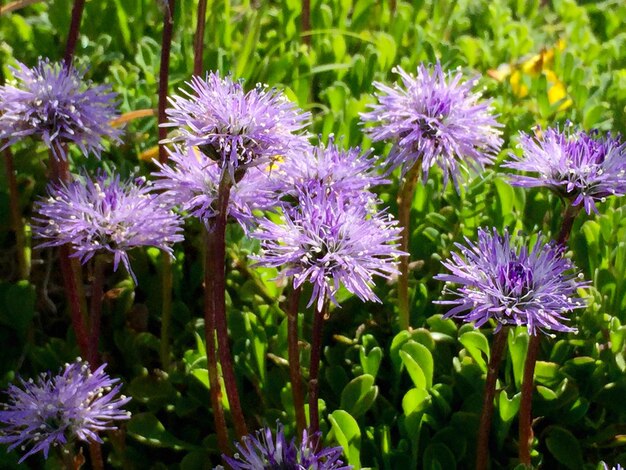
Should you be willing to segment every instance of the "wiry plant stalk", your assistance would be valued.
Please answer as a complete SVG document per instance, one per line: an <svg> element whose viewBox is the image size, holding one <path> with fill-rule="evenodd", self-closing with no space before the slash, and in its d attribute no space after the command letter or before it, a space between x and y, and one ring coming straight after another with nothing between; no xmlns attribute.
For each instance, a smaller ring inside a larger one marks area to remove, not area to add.
<svg viewBox="0 0 626 470"><path fill-rule="evenodd" d="M203 54L204 36L206 20L206 16L207 0L199 0L198 7L198 13L196 31L194 38L194 64L193 75L200 76L203 70Z"/></svg>
<svg viewBox="0 0 626 470"><path fill-rule="evenodd" d="M540 347L541 337L537 334L530 336L523 374L519 415L519 458L521 463L527 465L531 464L530 452L533 438L532 425L532 397L534 378L534 373ZM565 246L569 238L574 221L582 206L574 206L569 204L564 212L562 226L557 240L557 244Z"/></svg>
<svg viewBox="0 0 626 470"><path fill-rule="evenodd" d="M301 436L306 426L306 420L304 406L304 395L302 387L302 377L300 368L298 330L298 310L301 291L300 287L292 289L290 296L287 315L288 327L288 351L290 375L295 414L296 419L297 435Z"/></svg>
<svg viewBox="0 0 626 470"><path fill-rule="evenodd" d="M328 311L328 301L326 300L321 309L316 308L313 320L311 348L309 380L309 404L310 434L313 435L318 432L320 427L319 422L319 410L318 406L319 388L319 373L322 350L323 324Z"/></svg>
<svg viewBox="0 0 626 470"><path fill-rule="evenodd" d="M503 327L495 334L491 349L483 399L483 405L480 420L477 442L476 470L483 470L487 468L489 453L489 439L494 407L494 400L498 373L502 360L506 346L507 338L509 327Z"/></svg>
<svg viewBox="0 0 626 470"><path fill-rule="evenodd" d="M67 67L71 66L75 52L76 46L78 39L83 12L84 10L85 0L75 0L72 11L71 22L67 40L64 61Z"/></svg>
<svg viewBox="0 0 626 470"><path fill-rule="evenodd" d="M175 0L168 0L168 8L164 13L159 77L158 98L158 126L159 145L158 154L160 163L165 164L169 158L163 141L167 136L167 129L162 126L166 121L167 96L169 81L169 71L173 26L173 19L175 4ZM172 311L172 286L173 282L171 260L169 256L165 255L162 257L161 270L162 294L160 350L161 365L165 371L170 370L170 330Z"/></svg>
<svg viewBox="0 0 626 470"><path fill-rule="evenodd" d="M420 161L418 160L406 174L400 188L397 199L398 205L398 217L399 223L402 229L400 244L400 250L409 254L410 226L410 213L415 193L416 184L420 174ZM400 275L398 279L398 293L399 323L400 329L408 329L410 325L410 311L408 285L409 281L409 256L401 256L399 264Z"/></svg>
<svg viewBox="0 0 626 470"><path fill-rule="evenodd" d="M98 349L100 334L100 330L102 306L104 291L104 272L107 262L103 256L96 256L94 262L91 295L90 320L90 339L89 343L90 351L89 355L87 359L92 368L97 368L100 364L100 359Z"/></svg>

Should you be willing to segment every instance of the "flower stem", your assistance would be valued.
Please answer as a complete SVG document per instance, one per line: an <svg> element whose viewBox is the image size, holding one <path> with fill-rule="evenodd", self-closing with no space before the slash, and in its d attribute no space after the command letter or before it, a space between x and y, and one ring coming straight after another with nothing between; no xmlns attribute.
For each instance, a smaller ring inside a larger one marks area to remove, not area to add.
<svg viewBox="0 0 626 470"><path fill-rule="evenodd" d="M217 203L217 213L213 222L212 236L214 237L213 257L211 261L212 281L214 286L212 300L209 304L213 311L218 344L218 353L224 379L225 387L236 432L239 439L247 435L248 433L238 393L234 368L230 351L225 304L225 291L226 287L225 276L225 235L230 194L232 182L228 170L224 170L219 185Z"/></svg>
<svg viewBox="0 0 626 470"><path fill-rule="evenodd" d="M196 30L194 38L194 63L193 74L199 77L203 70L203 54L204 36L206 20L206 16L207 0L199 0L198 7L198 14Z"/></svg>
<svg viewBox="0 0 626 470"><path fill-rule="evenodd" d="M398 214L399 224L402 228L400 244L400 250L407 253L409 252L408 248L410 235L410 212L421 167L418 160L405 176L404 181L399 191L397 200L398 206ZM409 281L409 255L401 256L399 264L400 275L398 281L398 294L399 324L401 330L408 329L410 325L410 315L408 285Z"/></svg>
<svg viewBox="0 0 626 470"><path fill-rule="evenodd" d="M322 349L322 345L323 323L328 310L328 303L325 301L321 309L316 308L313 321L309 381L309 407L310 429L310 435L312 436L319 431L319 410L318 406L319 386L319 372Z"/></svg>
<svg viewBox="0 0 626 470"><path fill-rule="evenodd" d="M95 258L92 285L90 311L90 339L89 343L90 349L90 353L87 358L92 370L96 369L100 363L98 348L100 333L101 316L104 288L104 272L107 262L103 256L96 256Z"/></svg>
<svg viewBox="0 0 626 470"><path fill-rule="evenodd" d="M167 95L169 83L169 71L172 37L175 0L168 0L168 7L164 13L158 91L158 106L157 115L158 119L159 153L159 162L164 165L168 159L168 155L165 146L162 142L167 136L167 129L161 126L166 120ZM162 256L161 269L162 294L160 350L161 367L167 371L170 367L170 331L172 311L172 270L170 257L166 253Z"/></svg>
<svg viewBox="0 0 626 470"><path fill-rule="evenodd" d="M481 414L477 442L476 470L483 470L487 468L489 452L489 438L494 408L494 402L498 372L501 364L506 345L508 331L508 327L504 326L495 334L491 350L483 400L483 406Z"/></svg>
<svg viewBox="0 0 626 470"><path fill-rule="evenodd" d="M529 344L525 362L522 383L520 408L519 415L519 459L521 463L529 466L531 464L530 453L533 436L532 427L532 397L534 373L540 345L541 337L537 334L530 336ZM564 247L568 241L574 221L580 210L581 206L574 206L569 204L564 212L560 233L556 242L560 245Z"/></svg>
<svg viewBox="0 0 626 470"><path fill-rule="evenodd" d="M9 192L9 200L12 228L15 234L17 254L18 271L19 279L28 279L30 274L30 261L26 251L26 240L23 221L19 204L19 195L17 186L16 175L13 162L13 156L11 151L8 147L4 150L5 162L5 166Z"/></svg>
<svg viewBox="0 0 626 470"><path fill-rule="evenodd" d="M104 470L104 466L102 453L102 449L100 443L93 441L89 442L89 450L91 465L92 470Z"/></svg>
<svg viewBox="0 0 626 470"><path fill-rule="evenodd" d="M66 45L64 60L66 67L69 67L72 63L75 51L81 24L82 16L84 10L85 0L75 0L73 7L69 32Z"/></svg>
<svg viewBox="0 0 626 470"><path fill-rule="evenodd" d="M217 352L215 333L215 310L213 307L214 292L215 288L212 269L213 263L213 255L215 251L216 238L214 233L208 230L206 231L207 238L205 258L204 283L205 327L205 332L207 355L207 364L210 388L210 395L218 444L221 454L230 455L230 446L226 421L222 404L222 391L218 369Z"/></svg>
<svg viewBox="0 0 626 470"><path fill-rule="evenodd" d="M300 367L298 337L298 310L301 291L300 287L292 289L290 296L287 315L288 325L288 351L290 375L298 436L301 436L306 426L306 420L304 408L304 394L302 388L302 379Z"/></svg>
<svg viewBox="0 0 626 470"><path fill-rule="evenodd" d="M301 19L301 23L303 38L303 42L309 47L311 42L311 37L309 33L311 29L310 14L311 7L310 6L310 0L302 0Z"/></svg>

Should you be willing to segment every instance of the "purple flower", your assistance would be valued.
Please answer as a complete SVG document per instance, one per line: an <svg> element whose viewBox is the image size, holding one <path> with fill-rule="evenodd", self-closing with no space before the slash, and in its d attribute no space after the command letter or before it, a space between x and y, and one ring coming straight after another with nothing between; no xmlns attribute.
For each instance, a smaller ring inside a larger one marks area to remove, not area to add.
<svg viewBox="0 0 626 470"><path fill-rule="evenodd" d="M49 188L49 197L37 203L36 211L39 215L35 220L34 232L36 236L45 240L39 247L59 246L70 244L74 251L74 256L79 257L84 264L96 254L112 254L115 271L121 261L131 275L135 279L131 268L127 251L135 247L144 246L155 246L172 255L171 245L183 240L181 224L181 219L171 211L169 206L154 193L143 179L120 181L119 175L110 176L101 171L93 181L87 177L78 177L71 183L52 184Z"/></svg>
<svg viewBox="0 0 626 470"><path fill-rule="evenodd" d="M610 133L599 137L596 132L590 133L566 130L562 132L557 129L548 129L539 137L520 133L520 146L523 153L521 157L510 153L511 160L503 165L506 167L538 174L534 176L509 175L513 185L527 187L546 186L562 196L573 200L572 205L583 204L587 213L597 212L596 202L604 202L607 197L613 195L621 196L626 194L626 143L621 143L619 136L615 139Z"/></svg>
<svg viewBox="0 0 626 470"><path fill-rule="evenodd" d="M74 142L86 157L92 151L98 158L103 147L102 140L105 136L119 142L119 131L110 126L110 121L116 117L116 94L111 92L110 86L101 85L95 86L89 81L84 81L84 71L57 63L52 63L46 59L39 59L38 65L31 69L20 63L17 68L12 68L16 83L0 86L0 140L7 139L5 147L19 141L28 136L37 136L50 148L55 158L62 160L66 159L65 143Z"/></svg>
<svg viewBox="0 0 626 470"><path fill-rule="evenodd" d="M399 67L393 69L401 77L402 85L397 83L392 87L376 82L378 104L371 105L371 111L361 114L363 122L374 124L365 130L374 141L391 141L393 145L388 158L388 164L392 169L402 165L404 173L416 164L420 164L424 181L428 178L429 169L436 164L444 171L444 186L451 177L458 190L460 171L468 167L479 172L485 164L492 163L502 144L500 125L495 118L490 100L480 101L481 94L472 91L478 77L462 82L462 72L444 74L438 62L431 73L423 64L418 67L416 78Z"/></svg>
<svg viewBox="0 0 626 470"><path fill-rule="evenodd" d="M346 198L358 200L369 199L374 196L369 192L370 187L389 182L377 173L376 162L370 151L362 154L359 148L340 149L331 137L328 146L309 147L308 151L288 154L283 162L272 166L270 175L275 184L275 190L282 195L296 196L298 189L309 188L316 183L322 189L342 194Z"/></svg>
<svg viewBox="0 0 626 470"><path fill-rule="evenodd" d="M603 465L605 470L625 470L624 469L620 464L616 464L618 465L612 467L609 469L609 466L604 462L602 462Z"/></svg>
<svg viewBox="0 0 626 470"><path fill-rule="evenodd" d="M88 363L78 358L74 363L68 364L54 377L49 373L40 375L36 382L31 379L27 381L21 380L21 387L10 385L8 389L9 402L0 413L0 423L4 426L0 431L0 443L9 444L9 451L17 447L23 448L33 446L21 459L20 463L29 456L42 451L46 459L51 446L66 445L74 440L103 442L97 434L103 430L116 429L113 421L129 419L130 414L121 408L131 400L123 395L117 397L121 387L118 379L111 379L104 371L106 363L91 373Z"/></svg>
<svg viewBox="0 0 626 470"><path fill-rule="evenodd" d="M162 198L172 205L176 205L193 216L207 223L215 216L214 203L217 197L221 171L218 163L193 147L188 147L185 151L177 146L170 153L169 163L174 165L164 165L154 161L161 171L153 174L157 179L154 184L155 189L163 190ZM270 209L275 206L277 201L274 193L270 188L269 169L265 167L254 167L247 170L239 181L234 184L230 192L229 207L229 214L247 230L254 222L254 211Z"/></svg>
<svg viewBox="0 0 626 470"><path fill-rule="evenodd" d="M273 158L284 155L292 150L301 150L309 145L305 136L299 133L308 125L309 113L303 113L280 92L260 85L246 93L241 82L235 82L229 77L221 78L217 73L209 73L205 81L195 75L188 84L192 91L182 91L185 96L175 96L170 99L172 107L166 110L170 120L165 126L178 127L180 135L171 140L184 140L188 146L197 146L209 157L226 166L233 175L236 168L267 163Z"/></svg>
<svg viewBox="0 0 626 470"><path fill-rule="evenodd" d="M466 239L466 246L456 244L462 254L454 253L442 264L452 273L436 275L435 279L447 282L443 292L455 296L454 300L439 301L434 303L455 306L444 316L459 318L467 322L475 322L475 327L479 328L491 319L497 320L497 330L503 325L527 326L530 335L534 335L539 331L551 330L568 332L576 330L563 324L567 313L585 306L583 300L575 296L577 288L585 285L573 271L574 265L563 256L563 248L553 243L546 243L542 235L538 235L534 246L530 251L519 236L512 240L507 230L502 237L493 228L493 234L486 230L478 229L478 244ZM454 283L462 286L454 290L447 284Z"/></svg>
<svg viewBox="0 0 626 470"><path fill-rule="evenodd" d="M255 258L261 266L284 267L283 276L293 276L296 289L308 280L314 287L309 306L317 300L317 308L321 309L324 302L329 299L337 304L334 295L342 285L362 300L380 301L372 289L374 275L389 278L397 273L397 259L402 253L397 249L400 230L389 214L371 212L359 204L347 205L341 195L334 197L318 190L310 191L299 191L298 202L293 208L286 208L281 218L283 223L278 224L268 220L259 220L259 228L252 236L261 240L262 254Z"/></svg>
<svg viewBox="0 0 626 470"><path fill-rule="evenodd" d="M270 428L264 428L242 438L241 443L235 443L238 453L233 458L223 455L224 460L232 470L280 470L284 469L305 470L348 470L353 467L344 465L340 458L343 452L343 447L319 448L320 432L310 437L305 429L303 433L301 444L297 445L294 439L288 442L284 435L283 426L278 422L275 438Z"/></svg>

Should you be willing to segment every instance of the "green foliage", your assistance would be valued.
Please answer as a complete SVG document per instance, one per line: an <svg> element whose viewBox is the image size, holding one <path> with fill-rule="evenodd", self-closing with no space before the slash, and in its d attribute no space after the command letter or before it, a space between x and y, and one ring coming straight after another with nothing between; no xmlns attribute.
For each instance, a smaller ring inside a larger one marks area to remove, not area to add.
<svg viewBox="0 0 626 470"><path fill-rule="evenodd" d="M373 81L392 82L395 64L413 72L419 63L440 60L445 67L460 67L468 76L481 75L479 83L499 113L506 145L493 168L469 177L459 193L443 187L441 173L435 168L426 184L418 186L411 210L411 331L398 331L395 316L395 284L377 286L382 305L362 304L346 293L326 324L320 386L323 443L344 446L346 461L356 468L471 469L493 326L480 330L441 317L445 310L431 302L440 299L441 283L433 280L456 243L474 235L482 225L556 235L560 227L562 202L545 191L511 188L498 163L515 150L518 132L571 120L585 128L626 132L626 37L623 28L626 6L615 0L597 2L488 0L398 1L394 11L388 2L369 0L317 0L312 2L312 31L301 31L301 1L210 0L203 51L204 68L279 87L313 115L311 133L326 142L333 133L341 145L371 147L358 119L373 101ZM161 370L161 256L153 252L133 252L132 262L139 281L136 287L122 273L107 273L101 346L110 374L122 378L133 416L121 434L105 437L108 466L119 468L211 468L220 461L209 399L202 296L203 241L198 223L188 222L185 242L175 248L171 370ZM577 217L568 252L591 285L582 293L590 305L572 318L580 333L543 339L535 377L533 462L546 468L593 469L599 461L626 463L626 204L615 197L600 206L600 214ZM296 434L287 357L285 287L276 270L255 267L247 257L258 248L236 227L228 231L227 296L231 344L244 411L252 428L282 420L288 435ZM2 385L73 360L77 353L60 281L50 251L34 251L31 281L17 281L4 158L0 179L0 339L0 376ZM86 2L77 56L93 81L109 83L120 96L120 112L157 107L163 12L154 0ZM33 65L38 56L62 58L72 1L40 2L0 18L0 71L5 78L17 60ZM516 468L517 418L528 335L522 327L509 331L505 361L499 375L490 451L492 469ZM154 168L140 155L158 144L155 117L131 120L124 129L123 146L108 149L104 162L88 161L89 169L114 163L122 172L148 173ZM28 220L34 200L44 194L46 150L28 140L13 147L22 215ZM169 91L177 90L190 77L197 2L176 2ZM309 370L311 318L303 300L300 306L300 359L306 379ZM376 190L394 214L400 175L390 174L391 184ZM16 468L16 455L0 452L0 468ZM32 458L33 468L52 468L60 463L53 456L48 463ZM383 156L390 148L376 143L373 151ZM86 163L76 156L73 168Z"/></svg>

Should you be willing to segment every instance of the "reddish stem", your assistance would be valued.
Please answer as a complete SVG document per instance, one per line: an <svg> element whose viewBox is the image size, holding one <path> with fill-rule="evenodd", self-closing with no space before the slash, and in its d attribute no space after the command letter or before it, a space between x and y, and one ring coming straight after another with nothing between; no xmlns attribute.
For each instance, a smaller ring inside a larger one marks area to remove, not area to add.
<svg viewBox="0 0 626 470"><path fill-rule="evenodd" d="M218 446L222 454L230 455L230 446L226 421L223 408L221 403L222 399L222 391L218 369L217 351L215 333L215 311L213 307L213 301L215 288L212 269L213 261L213 256L215 252L216 238L214 233L207 230L207 238L205 260L204 293L205 317L205 332L207 355L207 364L210 387L210 395L214 418L215 427L218 441Z"/></svg>
<svg viewBox="0 0 626 470"><path fill-rule="evenodd" d="M529 336L530 337L523 375L519 416L519 459L521 463L529 466L531 462L530 454L533 437L532 424L532 397L534 373L540 345L541 337L537 334ZM574 206L569 204L564 212L562 226L556 243L560 245L564 248L568 240L576 217L580 211L581 206Z"/></svg>
<svg viewBox="0 0 626 470"><path fill-rule="evenodd" d="M290 375L298 436L301 436L306 426L306 421L304 405L304 394L302 386L302 380L299 356L300 354L298 340L298 310L301 291L300 287L292 289L290 296L287 315L288 325L288 351Z"/></svg>
<svg viewBox="0 0 626 470"><path fill-rule="evenodd" d="M66 67L71 66L75 52L77 42L81 24L83 11L84 11L85 0L76 0L73 5L70 28L66 45L64 60Z"/></svg>
<svg viewBox="0 0 626 470"><path fill-rule="evenodd" d="M319 388L319 372L321 359L322 347L323 324L329 304L325 301L321 309L316 308L313 320L312 334L310 367L309 380L309 403L310 435L313 437L319 430L319 410L318 406ZM316 448L316 442L312 442L312 448Z"/></svg>
<svg viewBox="0 0 626 470"><path fill-rule="evenodd" d="M218 189L217 208L217 213L213 221L212 234L215 240L212 260L210 265L213 285L213 294L210 304L215 320L215 327L218 344L218 353L223 375L226 392L229 402L234 425L239 440L248 434L247 428L238 393L235 374L230 349L227 324L225 300L226 283L225 278L225 234L231 186L231 180L228 170L224 170Z"/></svg>
<svg viewBox="0 0 626 470"><path fill-rule="evenodd" d="M203 70L203 52L204 36L206 20L206 16L207 0L199 0L198 7L198 14L196 30L194 38L194 64L193 75L200 76Z"/></svg>
<svg viewBox="0 0 626 470"><path fill-rule="evenodd" d="M310 6L310 0L302 0L301 23L303 38L303 43L310 47L311 41L311 37L309 33L311 29L310 14L311 7Z"/></svg>
<svg viewBox="0 0 626 470"><path fill-rule="evenodd" d="M92 369L98 368L100 360L98 349L100 334L101 317L104 288L104 272L106 261L100 256L96 256L94 264L94 269L92 283L90 314L91 323L90 327L91 331L89 344L90 348L90 352L88 359Z"/></svg>
<svg viewBox="0 0 626 470"><path fill-rule="evenodd" d="M482 411L481 415L477 441L477 447L476 470L482 470L486 469L489 455L489 438L494 408L494 402L498 373L505 349L508 331L508 327L503 327L495 334L492 347L485 386Z"/></svg>
<svg viewBox="0 0 626 470"><path fill-rule="evenodd" d="M175 0L168 0L168 7L164 15L161 53L159 77L158 102L158 123L162 125L167 119L165 111L167 104L167 95L169 83L169 69L172 39L173 25L173 19L175 4ZM164 145L160 143L159 148L159 162L163 164L167 162L168 157L166 149ZM164 140L167 136L167 128L158 125L158 137L160 142Z"/></svg>

